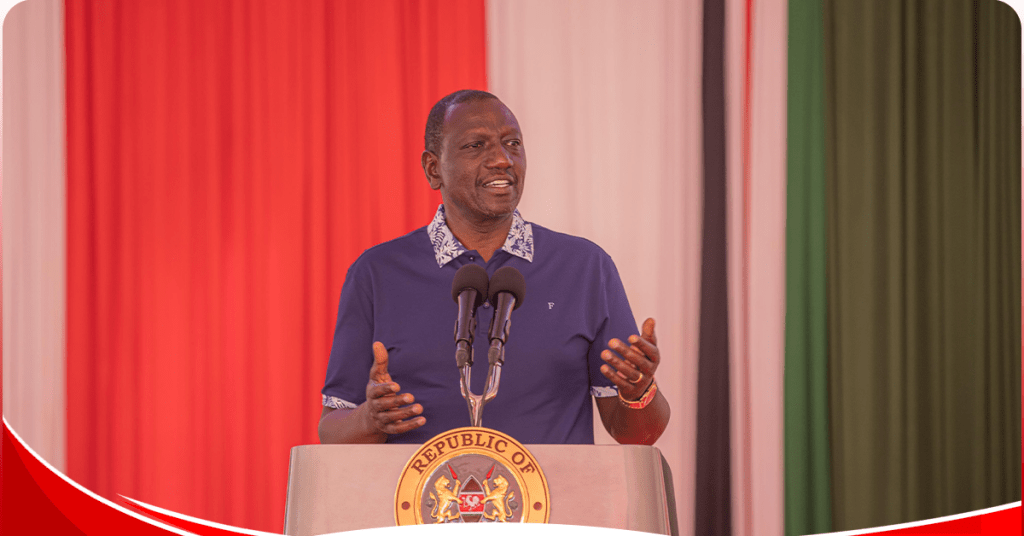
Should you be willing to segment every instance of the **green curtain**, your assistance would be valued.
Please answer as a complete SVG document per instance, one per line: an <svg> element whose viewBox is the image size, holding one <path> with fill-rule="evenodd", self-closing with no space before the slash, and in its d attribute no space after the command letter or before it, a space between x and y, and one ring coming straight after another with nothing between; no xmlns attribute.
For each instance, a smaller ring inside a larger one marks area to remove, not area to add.
<svg viewBox="0 0 1024 536"><path fill-rule="evenodd" d="M787 148L786 310L784 391L785 534L792 535L826 532L832 530L829 462L827 370L825 216L825 145L824 66L822 0L789 0Z"/></svg>
<svg viewBox="0 0 1024 536"><path fill-rule="evenodd" d="M995 179L978 181L982 198L977 216L980 221L979 237L982 241L983 288L979 295L984 321L982 340L987 345L983 376L986 380L984 455L984 479L977 488L988 504L1000 504L1021 499L1021 326L1021 177L1021 25L1017 14L1007 4L990 0L981 4L978 13L978 78L984 91L977 94L981 127L977 129L980 157L975 160L975 176Z"/></svg>
<svg viewBox="0 0 1024 536"><path fill-rule="evenodd" d="M828 360L834 530L845 530L936 517L1011 502L1020 499L1020 86L1020 26L1011 8L994 0L967 2L960 0L825 0L825 23Z"/></svg>

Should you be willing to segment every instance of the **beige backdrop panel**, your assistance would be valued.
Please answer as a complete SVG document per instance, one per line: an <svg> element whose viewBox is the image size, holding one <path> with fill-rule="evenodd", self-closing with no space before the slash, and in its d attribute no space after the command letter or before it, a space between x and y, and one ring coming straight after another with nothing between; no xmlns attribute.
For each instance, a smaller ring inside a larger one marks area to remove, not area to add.
<svg viewBox="0 0 1024 536"><path fill-rule="evenodd" d="M63 37L62 4L61 0L30 0L14 6L5 19L3 28L2 223L3 361L3 413L9 424L38 453L62 472L66 467L65 404L65 186Z"/></svg>
<svg viewBox="0 0 1024 536"><path fill-rule="evenodd" d="M586 237L600 245L615 259L638 322L654 316L664 359L657 378L673 410L670 425L658 443L673 469L679 525L683 535L693 532L697 354L702 206L701 79L702 3L698 0L648 0L630 3L613 0L550 2L543 0L489 0L487 6L488 34L488 73L490 89L514 111L523 130L529 168L521 211L527 219L559 231ZM598 443L612 441L597 422Z"/></svg>
<svg viewBox="0 0 1024 536"><path fill-rule="evenodd" d="M782 534L784 525L783 420L783 393L785 302L786 150L787 114L788 2L784 0L763 0L755 3L753 42L753 86L751 120L752 135L751 158L751 199L749 298L749 323L750 421L751 448L750 457L751 528L759 534Z"/></svg>
<svg viewBox="0 0 1024 536"><path fill-rule="evenodd" d="M731 480L734 536L781 536L784 530L783 483L783 389L785 285L787 17L787 0L759 0L753 3L753 11L748 13L746 0L728 0L726 25L728 230L730 360ZM747 37L748 17L750 24L749 58ZM746 90L749 75L749 97Z"/></svg>

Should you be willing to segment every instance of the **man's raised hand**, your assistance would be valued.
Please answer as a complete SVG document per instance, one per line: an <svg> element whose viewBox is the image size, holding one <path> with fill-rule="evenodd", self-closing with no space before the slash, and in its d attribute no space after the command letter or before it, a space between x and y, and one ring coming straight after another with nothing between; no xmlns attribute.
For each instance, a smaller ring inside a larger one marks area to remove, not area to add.
<svg viewBox="0 0 1024 536"><path fill-rule="evenodd" d="M398 384L393 382L388 371L388 354L384 345L376 341L373 345L374 364L370 371L368 384L366 390L366 401L368 424L372 429L387 434L400 434L419 427L425 424L425 417L419 416L424 409L418 404L413 404L414 398L412 394L399 392L400 388Z"/></svg>
<svg viewBox="0 0 1024 536"><path fill-rule="evenodd" d="M640 336L630 336L628 345L618 339L610 339L608 348L602 352L601 357L608 364L601 367L601 372L617 386L622 397L627 400L634 400L642 396L653 381L655 372L660 362L660 353L657 347L657 338L654 331L655 323L654 318L648 318L643 325Z"/></svg>
<svg viewBox="0 0 1024 536"><path fill-rule="evenodd" d="M620 443L652 445L664 431L669 421L671 410L661 391L653 389L654 376L662 357L657 346L654 319L649 318L644 322L640 335L629 336L628 343L617 339L610 339L608 348L601 353L601 357L607 363L601 366L601 372L617 386L622 401L610 396L595 399L603 424L610 435ZM629 404L644 399L643 407L636 407ZM649 398L645 398L648 393L654 394Z"/></svg>

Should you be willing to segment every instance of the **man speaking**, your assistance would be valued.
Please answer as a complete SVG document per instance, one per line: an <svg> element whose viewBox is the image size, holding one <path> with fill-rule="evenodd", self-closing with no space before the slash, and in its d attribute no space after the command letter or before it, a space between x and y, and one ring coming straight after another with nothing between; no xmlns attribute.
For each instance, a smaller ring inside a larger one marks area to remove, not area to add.
<svg viewBox="0 0 1024 536"><path fill-rule="evenodd" d="M454 360L453 327L458 307L451 297L451 283L458 268L471 263L484 267L489 275L505 265L516 268L526 280L526 296L513 315L499 395L486 406L483 425L505 433L526 444L593 444L592 395L608 433L620 443L652 444L664 430L671 413L654 377L660 360L653 319L646 319L639 334L614 262L600 247L585 239L558 233L525 221L516 209L526 182L526 154L522 132L513 113L491 93L463 89L440 99L428 115L421 163L430 187L441 192L443 202L429 225L365 251L350 267L342 291L325 386L319 432L321 443L421 443L446 430L470 425L470 418L459 388L460 373ZM475 355L487 355L487 330L495 310L486 303L477 312ZM489 363L479 358L472 368L472 391L481 392Z"/></svg>

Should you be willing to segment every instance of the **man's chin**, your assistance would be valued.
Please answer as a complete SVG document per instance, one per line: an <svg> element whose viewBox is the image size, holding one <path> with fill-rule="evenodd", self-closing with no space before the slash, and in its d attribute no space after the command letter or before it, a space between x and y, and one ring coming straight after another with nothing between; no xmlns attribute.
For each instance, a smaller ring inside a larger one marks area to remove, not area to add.
<svg viewBox="0 0 1024 536"><path fill-rule="evenodd" d="M512 215L518 205L519 197L509 197L511 198L496 200L489 200L490 202L481 204L481 213L485 215L489 218L504 218Z"/></svg>
<svg viewBox="0 0 1024 536"><path fill-rule="evenodd" d="M479 221L496 220L503 220L509 218L514 212L518 204L519 197L502 202L493 202L479 203L474 206L462 206L458 212L464 217Z"/></svg>
<svg viewBox="0 0 1024 536"><path fill-rule="evenodd" d="M499 219L504 219L510 217L514 212L518 203L510 203L510 204L497 207L489 207L486 213L488 218Z"/></svg>

